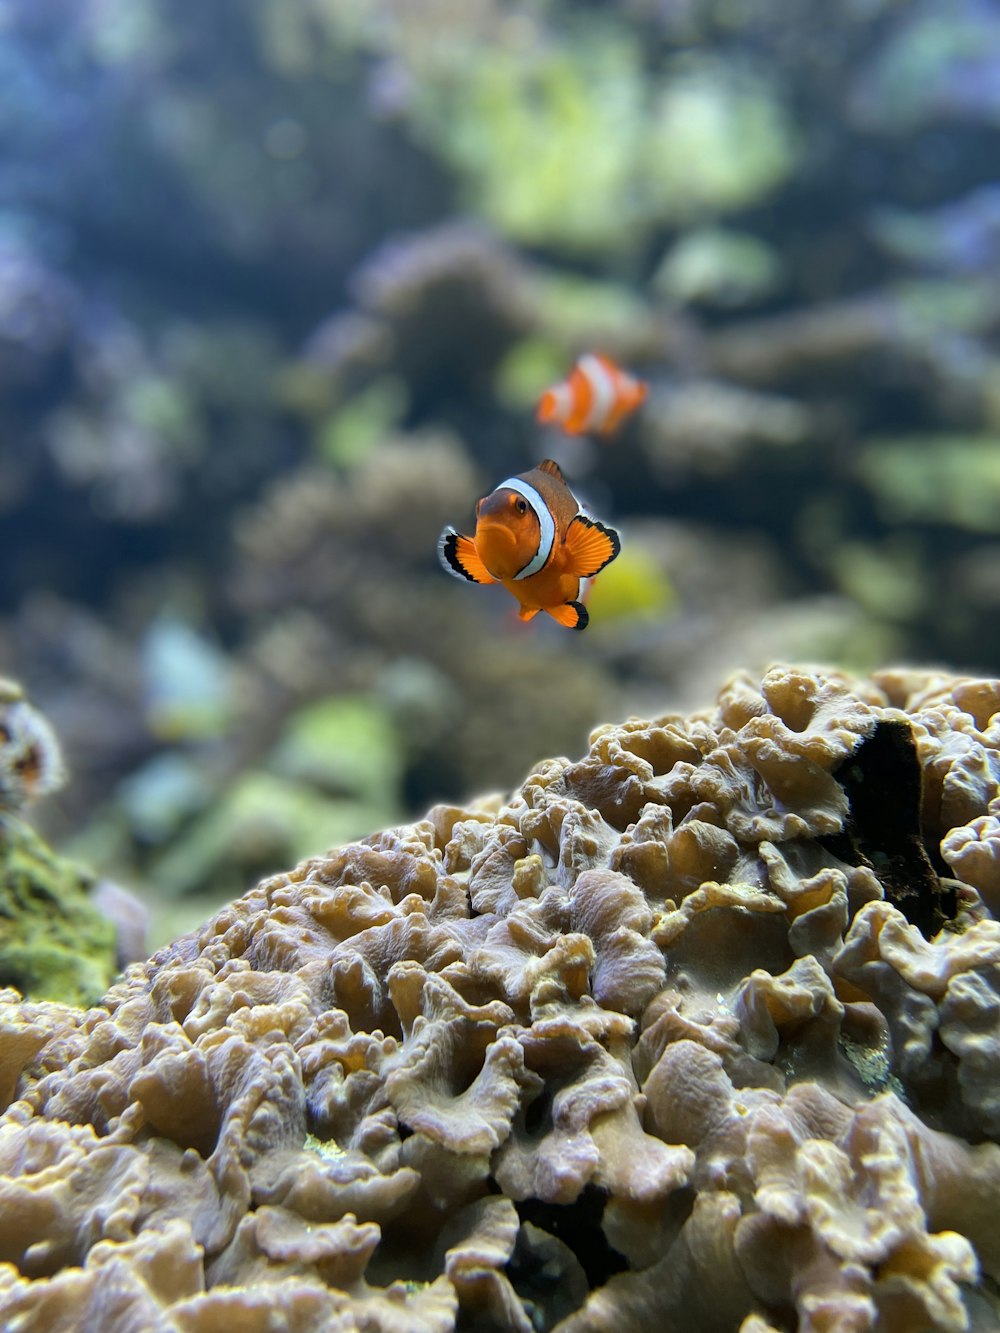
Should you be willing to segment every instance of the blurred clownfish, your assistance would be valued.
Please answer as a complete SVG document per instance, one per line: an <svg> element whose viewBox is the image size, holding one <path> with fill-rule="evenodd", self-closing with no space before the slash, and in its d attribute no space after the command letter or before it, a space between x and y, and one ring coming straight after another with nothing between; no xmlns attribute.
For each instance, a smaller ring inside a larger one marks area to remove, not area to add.
<svg viewBox="0 0 1000 1333"><path fill-rule="evenodd" d="M539 401L536 415L539 422L556 424L569 434L593 433L601 435L611 435L626 417L640 405L647 396L648 386L617 366L611 359L600 354L589 353L577 361L567 379L547 390Z"/></svg>
<svg viewBox="0 0 1000 1333"><path fill-rule="evenodd" d="M519 617L527 622L542 609L565 627L582 631L588 623L588 614L580 599L582 581L593 578L620 553L618 533L582 513L555 462L546 459L536 468L506 480L478 503L475 537L464 536L448 526L442 533L437 548L443 567L453 575L478 584L501 583L520 602Z"/></svg>

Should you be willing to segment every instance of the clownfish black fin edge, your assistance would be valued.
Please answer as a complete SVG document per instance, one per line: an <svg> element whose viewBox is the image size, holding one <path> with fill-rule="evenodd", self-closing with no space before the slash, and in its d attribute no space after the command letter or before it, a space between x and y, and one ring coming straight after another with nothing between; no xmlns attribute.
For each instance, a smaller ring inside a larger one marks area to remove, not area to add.
<svg viewBox="0 0 1000 1333"><path fill-rule="evenodd" d="M580 601L571 601L558 606L545 608L549 615L564 627L577 631L585 630L589 622L589 614L585 606Z"/></svg>
<svg viewBox="0 0 1000 1333"><path fill-rule="evenodd" d="M472 538L459 533L451 527L446 527L440 535L437 546L439 560L445 570L454 577L478 584L491 584L497 581L484 566L479 556Z"/></svg>
<svg viewBox="0 0 1000 1333"><path fill-rule="evenodd" d="M582 513L578 513L567 527L565 543L573 564L573 572L583 579L593 578L619 555L621 546L617 531Z"/></svg>

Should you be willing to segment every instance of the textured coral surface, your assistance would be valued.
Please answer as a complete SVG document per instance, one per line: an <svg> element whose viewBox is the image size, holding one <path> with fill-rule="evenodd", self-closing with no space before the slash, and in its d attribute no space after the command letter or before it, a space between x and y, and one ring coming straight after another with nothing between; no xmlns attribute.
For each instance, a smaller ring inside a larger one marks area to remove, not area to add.
<svg viewBox="0 0 1000 1333"><path fill-rule="evenodd" d="M983 1329L997 1327L1000 1058L1000 682L894 671L861 683L833 674L776 667L762 681L734 678L711 711L600 728L583 759L542 762L506 804L434 808L425 820L345 847L263 882L199 930L131 969L100 1006L84 1011L2 993L0 1028L0 1317L21 1330L518 1330L801 1330L805 1333Z"/></svg>

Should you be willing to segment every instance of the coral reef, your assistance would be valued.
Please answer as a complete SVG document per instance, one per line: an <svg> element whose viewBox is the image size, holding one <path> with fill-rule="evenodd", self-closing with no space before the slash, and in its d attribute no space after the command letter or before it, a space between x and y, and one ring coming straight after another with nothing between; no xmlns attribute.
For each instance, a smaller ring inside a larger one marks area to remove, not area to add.
<svg viewBox="0 0 1000 1333"><path fill-rule="evenodd" d="M584 757L542 761L509 800L433 808L424 819L310 859L260 885L126 975L88 1012L3 995L0 1014L0 1309L7 1324L56 1330L81 1327L349 1329L645 1330L960 1331L996 1325L1000 1255L995 1222L1000 1160L1000 1031L997 1027L1000 681L889 670L858 682L835 672L773 667L761 680L734 677L711 709L598 728Z"/></svg>

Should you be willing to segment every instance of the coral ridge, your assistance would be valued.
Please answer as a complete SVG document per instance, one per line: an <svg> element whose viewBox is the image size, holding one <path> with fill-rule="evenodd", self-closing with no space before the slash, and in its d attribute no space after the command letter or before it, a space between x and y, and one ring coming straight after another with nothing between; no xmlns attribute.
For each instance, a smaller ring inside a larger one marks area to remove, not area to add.
<svg viewBox="0 0 1000 1333"><path fill-rule="evenodd" d="M264 881L197 930L132 968L91 1010L0 994L0 1307L5 1325L36 1329L291 1329L643 1330L964 1330L982 1326L1000 1279L995 1203L1000 1182L1000 852L1000 683L890 671L863 682L826 671L773 667L760 682L737 676L707 711L599 728L584 758L541 762L509 800L433 809L425 819L319 856ZM857 795L874 773L885 788Z"/></svg>

